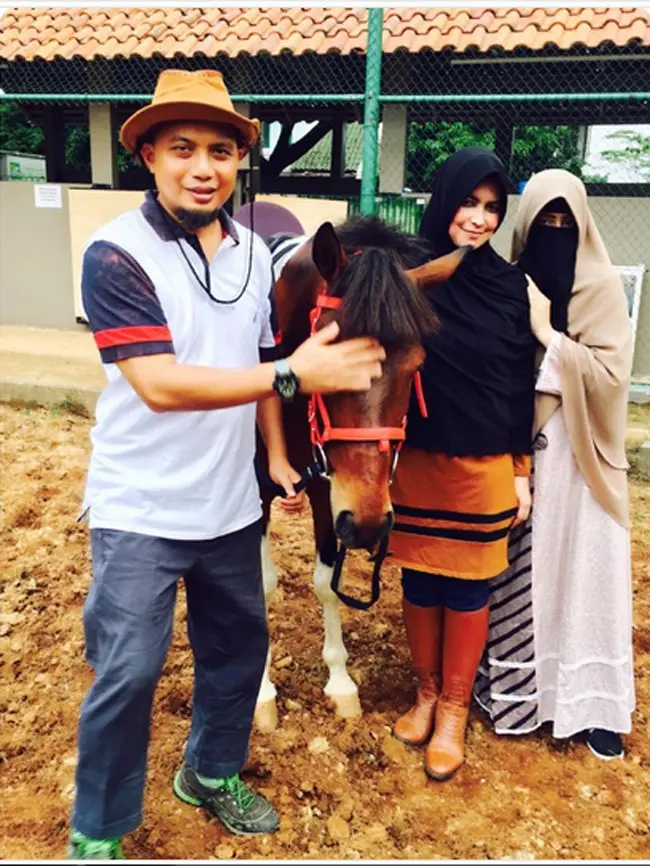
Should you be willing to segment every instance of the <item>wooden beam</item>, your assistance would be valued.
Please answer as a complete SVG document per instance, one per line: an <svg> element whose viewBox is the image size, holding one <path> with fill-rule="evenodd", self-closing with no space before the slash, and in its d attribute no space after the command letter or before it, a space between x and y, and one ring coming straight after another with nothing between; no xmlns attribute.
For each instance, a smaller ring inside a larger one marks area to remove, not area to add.
<svg viewBox="0 0 650 866"><path fill-rule="evenodd" d="M321 121L297 141L291 143L291 132L294 124L284 124L281 135L269 159L262 163L262 174L273 176L278 176L286 168L291 165L303 156L331 130L332 126L331 122Z"/></svg>
<svg viewBox="0 0 650 866"><path fill-rule="evenodd" d="M332 140L331 161L331 167L330 172L332 177L338 180L344 178L345 166L345 152L344 125L341 119L334 120Z"/></svg>
<svg viewBox="0 0 650 866"><path fill-rule="evenodd" d="M44 128L45 140L44 145L46 160L46 178L49 183L60 183L65 181L66 177L65 144L65 126L62 105L51 104L44 107Z"/></svg>

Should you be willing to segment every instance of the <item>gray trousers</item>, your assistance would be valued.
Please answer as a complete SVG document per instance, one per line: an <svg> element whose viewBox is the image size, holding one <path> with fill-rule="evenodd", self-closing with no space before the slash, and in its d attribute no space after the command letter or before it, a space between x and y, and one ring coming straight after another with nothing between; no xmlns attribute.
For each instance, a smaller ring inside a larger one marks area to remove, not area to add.
<svg viewBox="0 0 650 866"><path fill-rule="evenodd" d="M184 758L195 771L209 777L224 777L238 772L246 760L253 715L268 648L268 637L260 562L261 523L210 541L175 541L115 530L97 529L91 531L93 579L83 612L88 660L96 675L82 706L79 725L76 795L71 826L91 838L121 837L141 823L152 701L171 638L178 577L185 577L188 635L194 658L195 672L191 727Z"/></svg>

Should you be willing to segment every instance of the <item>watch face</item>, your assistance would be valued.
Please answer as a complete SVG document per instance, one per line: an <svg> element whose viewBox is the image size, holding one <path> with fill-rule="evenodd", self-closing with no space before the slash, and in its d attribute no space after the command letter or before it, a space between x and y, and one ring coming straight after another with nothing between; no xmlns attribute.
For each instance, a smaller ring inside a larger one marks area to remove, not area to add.
<svg viewBox="0 0 650 866"><path fill-rule="evenodd" d="M282 359L275 362L276 373L273 385L274 389L283 401L288 402L293 400L299 388L300 380L292 370L286 360Z"/></svg>
<svg viewBox="0 0 650 866"><path fill-rule="evenodd" d="M296 388L296 383L294 377L289 374L278 377L277 389L280 396L285 399L291 399L295 396Z"/></svg>

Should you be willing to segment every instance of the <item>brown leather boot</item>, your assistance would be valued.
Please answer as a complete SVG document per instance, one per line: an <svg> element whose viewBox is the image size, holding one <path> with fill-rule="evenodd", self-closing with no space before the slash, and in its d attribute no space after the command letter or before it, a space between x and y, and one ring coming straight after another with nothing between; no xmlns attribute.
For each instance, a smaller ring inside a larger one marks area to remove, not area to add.
<svg viewBox="0 0 650 866"><path fill-rule="evenodd" d="M472 688L487 638L489 613L489 605L475 611L462 613L445 608L442 686L442 692L437 704L434 734L426 750L424 765L426 774L433 779L440 781L450 778L464 761L464 743Z"/></svg>
<svg viewBox="0 0 650 866"><path fill-rule="evenodd" d="M403 614L411 653L418 682L416 704L394 724L393 735L406 745L417 746L424 744L430 736L433 726L435 710L440 690L441 678L443 606L429 607L421 607L413 605L403 598Z"/></svg>

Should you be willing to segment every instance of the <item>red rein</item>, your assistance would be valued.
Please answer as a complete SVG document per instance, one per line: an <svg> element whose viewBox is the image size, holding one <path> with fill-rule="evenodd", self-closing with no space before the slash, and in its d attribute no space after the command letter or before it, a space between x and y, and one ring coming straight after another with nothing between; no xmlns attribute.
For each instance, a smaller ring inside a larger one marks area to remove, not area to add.
<svg viewBox="0 0 650 866"><path fill-rule="evenodd" d="M309 420L312 446L321 446L330 441L340 441L377 442L380 452L389 453L391 446L394 442L398 454L405 440L407 419L404 415L401 427L369 427L357 428L333 427L321 394L313 394L309 402ZM317 298L316 305L312 310L310 316L312 334L316 332L316 326L324 309L336 310L341 306L342 300L322 293ZM423 392L421 379L419 371L414 374L414 385L421 414L426 418L428 414Z"/></svg>

